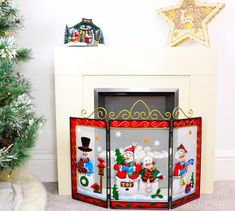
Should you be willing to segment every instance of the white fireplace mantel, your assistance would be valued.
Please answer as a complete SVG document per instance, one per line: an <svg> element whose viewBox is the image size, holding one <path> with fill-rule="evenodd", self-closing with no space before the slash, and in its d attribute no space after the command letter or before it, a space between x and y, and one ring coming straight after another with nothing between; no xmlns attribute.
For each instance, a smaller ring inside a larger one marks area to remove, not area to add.
<svg viewBox="0 0 235 211"><path fill-rule="evenodd" d="M93 111L94 107L94 88L179 88L179 106L186 110L190 108L194 109L194 116L202 116L203 122L202 170L201 193L211 193L213 189L214 149L216 134L216 83L217 61L216 51L210 48L166 48L162 49L150 48L108 48L104 47L100 48L93 47L87 48L68 48L63 47L55 49L55 79L56 113L57 149L59 194L71 194L71 188L70 161L69 117L74 116L80 116L81 109L85 108L89 111Z"/></svg>

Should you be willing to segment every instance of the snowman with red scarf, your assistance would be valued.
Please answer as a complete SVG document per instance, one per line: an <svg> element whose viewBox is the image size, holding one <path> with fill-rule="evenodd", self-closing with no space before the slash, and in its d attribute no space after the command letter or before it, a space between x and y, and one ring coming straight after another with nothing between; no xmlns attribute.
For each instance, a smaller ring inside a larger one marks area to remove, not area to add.
<svg viewBox="0 0 235 211"><path fill-rule="evenodd" d="M116 177L116 184L117 184L120 195L132 195L137 193L138 189L138 182L140 178L139 172L141 171L141 167L140 164L136 163L134 160L135 146L133 145L125 149L122 156L124 157L125 161L121 164L116 163L114 166L114 170L118 171L117 172Z"/></svg>
<svg viewBox="0 0 235 211"><path fill-rule="evenodd" d="M175 156L175 158L177 161L174 167L174 171L173 186L173 194L175 195L184 193L185 191L186 178L187 174L188 168L190 165L194 165L194 159L191 159L186 162L186 153L188 153L189 152L185 149L184 145L180 144L180 145L177 149Z"/></svg>

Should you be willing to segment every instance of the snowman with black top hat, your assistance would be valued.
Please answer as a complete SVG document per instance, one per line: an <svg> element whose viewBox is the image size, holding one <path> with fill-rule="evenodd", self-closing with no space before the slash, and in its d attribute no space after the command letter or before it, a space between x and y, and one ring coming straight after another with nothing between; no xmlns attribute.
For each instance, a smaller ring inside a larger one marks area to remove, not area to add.
<svg viewBox="0 0 235 211"><path fill-rule="evenodd" d="M81 137L82 146L78 147L78 148L82 153L78 160L77 161L78 179L78 183L81 188L86 189L92 189L89 187L93 184L94 180L94 175L93 164L90 158L89 157L89 152L93 151L92 150L89 146L90 142L90 138L85 137Z"/></svg>

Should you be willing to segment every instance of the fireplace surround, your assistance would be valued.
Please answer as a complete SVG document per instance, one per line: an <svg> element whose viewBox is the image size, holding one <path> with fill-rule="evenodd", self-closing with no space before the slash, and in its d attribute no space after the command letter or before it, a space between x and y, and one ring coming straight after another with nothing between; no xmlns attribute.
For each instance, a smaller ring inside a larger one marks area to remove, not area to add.
<svg viewBox="0 0 235 211"><path fill-rule="evenodd" d="M213 169L214 157L216 110L216 79L217 63L216 50L209 48L166 48L162 49L136 48L62 48L56 48L55 55L55 86L56 108L57 159L58 161L58 178L59 194L71 194L70 154L69 133L70 135L69 122L69 117L74 116L80 116L80 111L85 108L89 111L94 111L94 88L112 88L149 89L171 89L176 88L180 90L179 99L179 105L183 110L187 110L192 107L194 111L194 116L203 116L202 151L202 162L201 193L211 193L213 190Z"/></svg>

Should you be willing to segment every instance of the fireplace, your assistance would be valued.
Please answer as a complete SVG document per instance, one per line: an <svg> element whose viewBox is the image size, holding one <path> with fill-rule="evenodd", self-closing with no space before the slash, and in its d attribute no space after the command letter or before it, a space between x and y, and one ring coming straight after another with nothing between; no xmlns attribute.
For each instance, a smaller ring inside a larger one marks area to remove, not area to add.
<svg viewBox="0 0 235 211"><path fill-rule="evenodd" d="M151 109L157 108L163 115L167 112L173 112L174 108L178 107L179 97L179 89L140 89L108 88L94 88L94 107L96 108L101 107L106 108L107 112L111 111L117 114L124 110L133 106L136 102L140 101L146 103L147 107L141 103L135 105L133 109L132 113L140 111L148 113L148 109L153 110ZM120 114L119 119L122 119L122 116Z"/></svg>
<svg viewBox="0 0 235 211"><path fill-rule="evenodd" d="M177 87L180 91L178 103L179 107L186 111L191 107L194 111L194 116L203 116L203 127L202 172L201 189L202 193L213 193L213 173L214 151L216 129L215 125L216 115L216 77L217 65L216 50L209 48L197 48L193 49L187 48L167 48L161 49L151 48L114 48L110 47L106 48L62 48L55 49L55 77L56 135L58 170L58 182L59 194L71 194L70 153L70 138L69 117L76 117L81 116L81 110L85 108L90 115L95 108L94 95L94 89L98 88L115 89L120 89L124 87L128 89L137 88L141 90L162 89L173 89ZM94 189L98 190L96 185L94 185ZM96 118L94 115L89 118Z"/></svg>

